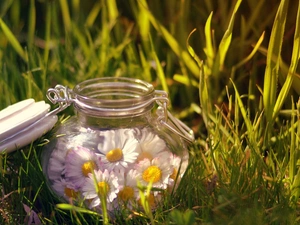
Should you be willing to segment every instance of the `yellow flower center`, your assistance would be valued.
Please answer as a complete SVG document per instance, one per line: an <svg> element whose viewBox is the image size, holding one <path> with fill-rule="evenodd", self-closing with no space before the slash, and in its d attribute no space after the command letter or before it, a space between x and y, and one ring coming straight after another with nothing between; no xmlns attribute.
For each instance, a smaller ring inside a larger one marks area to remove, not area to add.
<svg viewBox="0 0 300 225"><path fill-rule="evenodd" d="M171 179L175 180L177 176L178 173L177 168L176 170L174 167L173 172L170 176Z"/></svg>
<svg viewBox="0 0 300 225"><path fill-rule="evenodd" d="M145 170L144 171L142 175L142 177L144 181L148 182L152 181L154 183L158 182L161 178L162 176L162 172L159 167L155 166L150 166Z"/></svg>
<svg viewBox="0 0 300 225"><path fill-rule="evenodd" d="M109 185L108 183L104 181L101 181L97 183L98 187L98 194L102 196L106 196L110 189Z"/></svg>
<svg viewBox="0 0 300 225"><path fill-rule="evenodd" d="M122 190L119 191L118 196L119 199L125 202L134 197L134 192L133 188L129 186L125 186Z"/></svg>
<svg viewBox="0 0 300 225"><path fill-rule="evenodd" d="M152 154L151 154L148 152L141 152L137 158L137 162L142 161L144 159L149 159L151 161L153 158Z"/></svg>
<svg viewBox="0 0 300 225"><path fill-rule="evenodd" d="M123 153L121 149L120 148L116 148L114 149L109 151L106 155L107 160L110 162L115 162L121 160L123 156Z"/></svg>
<svg viewBox="0 0 300 225"><path fill-rule="evenodd" d="M71 189L72 188L65 187L64 192L67 197L72 198L76 198L78 194L75 190Z"/></svg>
<svg viewBox="0 0 300 225"><path fill-rule="evenodd" d="M82 165L82 172L85 177L87 177L89 173L90 173L97 167L94 161L91 160L86 162Z"/></svg>

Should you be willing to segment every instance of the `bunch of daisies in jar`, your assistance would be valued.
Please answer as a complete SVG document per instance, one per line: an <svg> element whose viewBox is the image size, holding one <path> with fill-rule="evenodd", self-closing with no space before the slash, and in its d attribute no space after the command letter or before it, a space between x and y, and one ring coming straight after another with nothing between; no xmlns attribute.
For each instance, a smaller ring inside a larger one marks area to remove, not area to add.
<svg viewBox="0 0 300 225"><path fill-rule="evenodd" d="M58 138L56 145L50 156L47 172L50 185L56 194L68 201L80 203L91 209L101 212L101 201L106 200L106 208L111 212L118 209L125 208L131 209L140 207L140 200L139 189L137 183L146 187L151 183L153 190L148 198L150 206L154 209L161 198L164 191L172 190L176 187L183 175L187 167L188 161L188 154L179 157L172 152L164 140L148 128L138 129L122 129L102 131L94 131L81 128L79 133L68 139L62 137ZM94 143L96 139L100 142Z"/></svg>

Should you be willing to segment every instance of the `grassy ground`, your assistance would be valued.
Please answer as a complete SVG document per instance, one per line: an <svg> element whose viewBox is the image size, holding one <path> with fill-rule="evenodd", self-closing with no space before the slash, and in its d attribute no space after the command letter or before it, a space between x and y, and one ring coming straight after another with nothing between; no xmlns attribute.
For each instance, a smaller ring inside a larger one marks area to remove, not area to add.
<svg viewBox="0 0 300 225"><path fill-rule="evenodd" d="M166 197L153 214L145 212L120 213L111 223L124 224L300 224L299 204L300 186L299 156L300 146L300 103L298 97L300 93L300 81L298 73L300 24L299 2L290 0L272 1L263 0L225 1L220 0L186 1L132 0L125 1L112 0L108 1L50 0L39 1L31 0L5 0L0 2L0 109L23 99L32 97L36 100L45 100L46 90L58 83L71 87L84 80L96 77L121 76L140 78L169 93L171 102L170 108L175 115L193 128L197 139L190 149L190 165L176 193ZM102 216L80 208L68 208L55 199L47 188L40 164L40 153L52 133L48 133L37 141L13 153L0 155L0 224L26 224L35 215L42 224L102 224ZM72 109L67 109L63 114L72 114Z"/></svg>

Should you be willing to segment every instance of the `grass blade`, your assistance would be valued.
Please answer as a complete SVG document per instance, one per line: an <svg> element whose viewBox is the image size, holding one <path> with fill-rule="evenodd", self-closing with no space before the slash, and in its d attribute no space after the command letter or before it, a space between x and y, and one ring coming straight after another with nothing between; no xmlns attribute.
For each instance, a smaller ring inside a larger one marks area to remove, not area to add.
<svg viewBox="0 0 300 225"><path fill-rule="evenodd" d="M299 96L300 94L300 74L295 72L294 75L293 84L292 82L293 91L294 89ZM283 61L281 57L280 56L279 62L280 60L280 66L281 74L279 74L284 76L283 80L289 72L289 66ZM258 50L261 53L266 56L267 56L268 52L269 51L265 48L261 46L260 46ZM272 59L275 62L277 59L277 57L273 56Z"/></svg>
<svg viewBox="0 0 300 225"><path fill-rule="evenodd" d="M142 38L143 42L143 47L145 48L146 52L151 51L150 48L149 43L150 25L149 17L145 11L148 11L143 6L147 4L145 0L140 0L141 4L139 4L139 8L137 18L138 16L138 23L140 34Z"/></svg>
<svg viewBox="0 0 300 225"><path fill-rule="evenodd" d="M299 165L297 169L297 164L299 164L299 152L297 151L299 148L300 126L299 119L298 121L295 128L295 118L299 118L300 114L300 98L297 104L297 112L295 116L292 112L291 117L291 127L289 131L291 134L291 143L290 152L289 169L289 173L290 181L292 184L290 188L291 190L291 196L290 198L292 206L297 206L297 204L300 194L300 170ZM292 107L292 111L293 113L294 111L294 103Z"/></svg>
<svg viewBox="0 0 300 225"><path fill-rule="evenodd" d="M212 35L211 34L211 22L213 13L211 12L206 22L205 27L205 36L206 46L204 49L205 54L207 58L207 60L206 64L208 68L206 68L210 71L207 71L207 74L210 75L211 73L211 69L213 68L213 64L215 56L215 51L213 47Z"/></svg>
<svg viewBox="0 0 300 225"><path fill-rule="evenodd" d="M242 101L238 91L233 81L231 80L233 86L235 90L235 95L237 100L238 106L240 110L246 126L249 138L251 139L252 135L251 136L253 129L253 127L251 122L247 115L247 112Z"/></svg>
<svg viewBox="0 0 300 225"><path fill-rule="evenodd" d="M118 18L119 14L116 1L114 0L109 0L111 1L107 1L108 14L109 18L110 21L114 21Z"/></svg>
<svg viewBox="0 0 300 225"><path fill-rule="evenodd" d="M258 50L264 39L264 35L265 33L264 31L255 45L253 49L249 55L244 59L240 62L234 66L232 67L231 78L233 79L236 69L240 68L242 66L247 63L247 62L251 60L251 59L255 54Z"/></svg>
<svg viewBox="0 0 300 225"><path fill-rule="evenodd" d="M253 25L257 19L258 18L260 17L261 11L262 9L263 11L263 7L265 0L261 0L257 2L255 2L255 7L253 7L253 10L248 21L247 22L247 27L246 25L244 35L247 36L250 32L252 28L253 30Z"/></svg>
<svg viewBox="0 0 300 225"><path fill-rule="evenodd" d="M21 13L21 0L14 0L11 6L10 11L11 16L10 17L10 21L11 27L18 27L20 23Z"/></svg>
<svg viewBox="0 0 300 225"><path fill-rule="evenodd" d="M14 1L15 0L8 0L4 1L1 1L0 6L0 18L1 18L6 14L8 10L11 6Z"/></svg>
<svg viewBox="0 0 300 225"><path fill-rule="evenodd" d="M34 40L35 31L36 19L36 13L35 0L30 0L30 4L28 20L29 21L28 30L28 37L27 44L29 48L31 48L33 44Z"/></svg>
<svg viewBox="0 0 300 225"><path fill-rule="evenodd" d="M88 27L94 26L93 25L96 19L99 14L100 10L102 6L100 1L97 1L93 6L86 19L85 24Z"/></svg>
<svg viewBox="0 0 300 225"><path fill-rule="evenodd" d="M73 0L71 1L72 9L72 14L74 15L73 17L76 22L78 22L79 17L80 13L80 0Z"/></svg>
<svg viewBox="0 0 300 225"><path fill-rule="evenodd" d="M12 46L22 59L26 62L28 62L28 58L26 53L17 39L12 32L7 26L1 18L0 19L0 26L4 34L8 40L11 44Z"/></svg>
<svg viewBox="0 0 300 225"><path fill-rule="evenodd" d="M89 214L98 216L100 215L96 212L89 210L85 208L80 207L69 204L64 203L60 203L56 205L57 207L58 208L64 210L73 210L77 212Z"/></svg>
<svg viewBox="0 0 300 225"><path fill-rule="evenodd" d="M263 96L263 100L265 109L266 118L269 123L271 123L276 99L276 95L278 78L280 63L279 57L281 52L283 35L285 26L287 11L288 4L288 0L282 0L280 3L275 19L272 30L269 44L268 48L267 59L264 82ZM274 56L276 59L276 61L273 61Z"/></svg>
<svg viewBox="0 0 300 225"><path fill-rule="evenodd" d="M195 62L193 60L187 51L183 50L177 41L164 26L160 24L158 20L152 15L145 4L144 5L139 0L139 4L142 4L141 7L143 7L146 9L145 12L148 16L149 20L156 30L160 32L168 44L177 56L180 57L192 73L197 77L199 77L199 68Z"/></svg>
<svg viewBox="0 0 300 225"><path fill-rule="evenodd" d="M296 159L295 142L295 134L296 136L295 127L295 117L294 113L293 113L295 109L294 108L294 102L292 97L292 105L291 122L291 132L290 130L291 136L290 151L289 168L289 178L293 181L295 175L296 169Z"/></svg>
<svg viewBox="0 0 300 225"><path fill-rule="evenodd" d="M150 40L152 51L152 56L154 59L156 67L157 75L162 85L163 90L167 92L168 94L169 92L168 86L167 84L166 77L164 73L164 71L161 65L161 62L160 62L154 48L154 46L151 38Z"/></svg>
<svg viewBox="0 0 300 225"><path fill-rule="evenodd" d="M226 55L230 45L232 37L232 34L234 23L236 13L242 1L243 0L238 0L235 5L234 10L231 17L228 27L221 41L219 46L219 50L218 54L219 60L216 62L219 62L219 68L216 69L219 69L223 68L223 67Z"/></svg>
<svg viewBox="0 0 300 225"><path fill-rule="evenodd" d="M45 41L44 58L44 62L46 66L47 66L49 55L50 40L51 30L51 10L52 6L51 3L48 3L46 10L46 17L45 34Z"/></svg>
<svg viewBox="0 0 300 225"><path fill-rule="evenodd" d="M70 31L71 27L71 20L69 10L68 4L67 0L59 0L62 12L62 16L64 24L65 29L67 32Z"/></svg>
<svg viewBox="0 0 300 225"><path fill-rule="evenodd" d="M91 54L90 46L88 44L86 38L82 33L80 28L78 28L76 24L73 24L72 27L73 34L75 38L76 38L78 42L80 47L84 53L86 58L88 58Z"/></svg>
<svg viewBox="0 0 300 225"><path fill-rule="evenodd" d="M211 100L210 98L208 86L207 77L203 66L202 65L200 70L199 89L200 103L202 110L202 116L205 124L208 129L208 120L209 116L212 112Z"/></svg>
<svg viewBox="0 0 300 225"><path fill-rule="evenodd" d="M294 80L295 75L299 60L300 52L300 47L299 49L300 43L300 27L299 29L300 23L300 5L299 3L298 8L296 22L296 27L294 37L293 46L293 50L292 54L291 61L287 77L281 89L278 97L275 104L273 112L273 117L272 115L273 120L275 119L279 112L286 99Z"/></svg>
<svg viewBox="0 0 300 225"><path fill-rule="evenodd" d="M146 79L144 80L150 82L152 78L151 77L151 73L150 69L151 69L150 65L146 59L146 58L142 50L141 49L140 47L139 50L139 55L141 62L141 63L143 70L143 79Z"/></svg>

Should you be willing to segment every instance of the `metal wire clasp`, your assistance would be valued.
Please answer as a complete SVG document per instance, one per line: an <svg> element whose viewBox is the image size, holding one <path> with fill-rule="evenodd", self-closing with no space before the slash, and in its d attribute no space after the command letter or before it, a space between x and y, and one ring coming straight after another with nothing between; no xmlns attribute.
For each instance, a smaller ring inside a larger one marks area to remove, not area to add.
<svg viewBox="0 0 300 225"><path fill-rule="evenodd" d="M168 101L169 103L168 95L165 91L155 90L155 94L153 98L150 99L146 102L137 106L130 108L131 109L136 109L143 108L155 102L159 105L156 111L157 117L158 115L157 121L171 131L181 137L185 140L189 142L194 142L194 134L192 130L181 121L173 116L167 109ZM76 102L76 99L72 98L72 90L65 86L61 85L56 85L55 88L48 89L46 96L52 104L58 104L58 108L55 109L46 115L55 115L70 106L74 102ZM128 111L128 107L124 109L119 109L119 111ZM104 109L93 109L103 112Z"/></svg>
<svg viewBox="0 0 300 225"><path fill-rule="evenodd" d="M52 104L58 104L58 108L55 109L48 113L47 115L55 115L60 112L67 108L67 107L71 105L74 100L71 96L72 92L67 86L60 85L56 85L55 88L49 88L46 95L49 100Z"/></svg>
<svg viewBox="0 0 300 225"><path fill-rule="evenodd" d="M193 131L181 121L173 116L167 109L168 100L168 96L166 92L164 91L157 91L156 89L155 94L162 96L157 98L160 100L156 100L157 105L158 103L158 109L157 107L156 113L158 117L157 119L160 124L164 126L171 131L176 134L183 138L185 140L189 142L193 142L195 140ZM169 120L172 123L168 123L168 118Z"/></svg>

